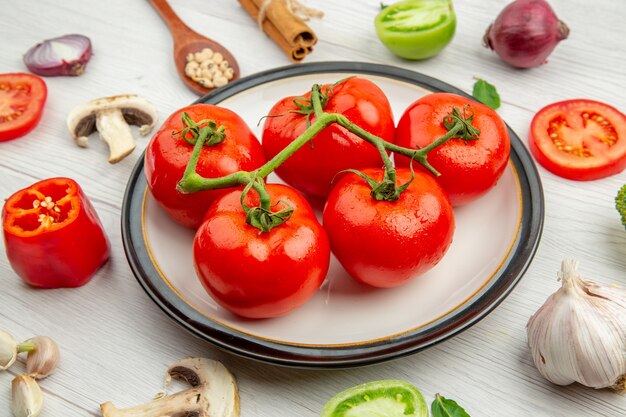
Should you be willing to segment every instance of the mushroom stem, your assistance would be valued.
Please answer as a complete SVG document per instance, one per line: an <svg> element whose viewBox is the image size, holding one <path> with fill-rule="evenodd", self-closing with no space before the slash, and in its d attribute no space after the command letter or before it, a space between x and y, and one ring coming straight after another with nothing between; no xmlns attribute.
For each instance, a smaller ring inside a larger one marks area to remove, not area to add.
<svg viewBox="0 0 626 417"><path fill-rule="evenodd" d="M136 147L132 131L127 123L121 110L116 108L100 111L96 117L96 127L103 141L105 141L109 147L109 163L117 163L132 152Z"/></svg>
<svg viewBox="0 0 626 417"><path fill-rule="evenodd" d="M101 405L101 410L104 417L139 417L162 416L174 417L199 416L209 416L204 412L208 407L207 398L203 394L204 387L196 387L154 400L148 403L142 405L120 409L114 406L111 402L107 402Z"/></svg>
<svg viewBox="0 0 626 417"><path fill-rule="evenodd" d="M168 396L160 396L147 404L121 409L117 408L110 401L100 405L103 417L240 417L238 388L234 377L220 362L200 357L189 357L174 363L168 370L168 381L172 378L184 380L192 386L188 389Z"/></svg>

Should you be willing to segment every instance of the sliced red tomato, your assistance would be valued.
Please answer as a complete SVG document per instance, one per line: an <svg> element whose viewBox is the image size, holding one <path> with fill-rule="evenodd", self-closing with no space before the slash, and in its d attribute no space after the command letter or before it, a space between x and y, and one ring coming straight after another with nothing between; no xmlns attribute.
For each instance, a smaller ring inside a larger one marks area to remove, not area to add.
<svg viewBox="0 0 626 417"><path fill-rule="evenodd" d="M36 127L41 118L47 95L47 88L45 82L39 77L31 74L23 73L9 73L7 74L0 74L0 142L17 138L26 134Z"/></svg>
<svg viewBox="0 0 626 417"><path fill-rule="evenodd" d="M529 136L529 147L536 160L545 168L555 174L565 178L576 180L595 180L619 173L626 168L626 116L615 108L600 102L584 99L575 99L553 103L540 110L532 120Z"/></svg>

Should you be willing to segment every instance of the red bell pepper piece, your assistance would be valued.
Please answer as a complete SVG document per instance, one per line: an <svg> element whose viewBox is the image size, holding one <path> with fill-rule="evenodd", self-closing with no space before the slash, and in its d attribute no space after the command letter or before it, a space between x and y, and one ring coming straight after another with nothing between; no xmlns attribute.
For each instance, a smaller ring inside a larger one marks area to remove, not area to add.
<svg viewBox="0 0 626 417"><path fill-rule="evenodd" d="M12 195L5 203L2 214L4 237L7 256L14 271L27 283L35 287L48 288L77 287L86 283L92 276L109 258L110 246L96 212L78 184L74 180L67 178L51 178L36 183Z"/></svg>

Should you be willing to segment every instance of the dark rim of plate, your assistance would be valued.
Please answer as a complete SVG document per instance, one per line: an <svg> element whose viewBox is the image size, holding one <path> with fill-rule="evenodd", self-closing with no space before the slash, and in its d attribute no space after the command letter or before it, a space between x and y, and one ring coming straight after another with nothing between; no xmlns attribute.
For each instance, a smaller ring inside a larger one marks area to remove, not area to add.
<svg viewBox="0 0 626 417"><path fill-rule="evenodd" d="M129 264L139 283L154 302L171 318L191 333L223 349L245 357L279 365L309 368L342 368L376 363L411 354L441 342L472 326L493 310L512 290L526 271L537 249L542 231L544 212L544 202L541 182L535 164L518 136L509 128L511 140L511 159L518 176L522 199L522 212L520 228L512 248L495 277L467 302L452 312L433 322L416 330L372 343L343 346L303 346L276 342L240 332L211 320L182 300L161 277L152 262L144 241L141 219L146 181L143 171L144 159L140 158L132 173L125 193L121 220L123 244ZM381 76L417 85L434 92L449 92L472 98L459 89L436 79L406 69L376 64L348 62L324 62L286 66L273 69L242 78L199 99L197 103L216 104L247 89L272 81L304 75L343 72Z"/></svg>

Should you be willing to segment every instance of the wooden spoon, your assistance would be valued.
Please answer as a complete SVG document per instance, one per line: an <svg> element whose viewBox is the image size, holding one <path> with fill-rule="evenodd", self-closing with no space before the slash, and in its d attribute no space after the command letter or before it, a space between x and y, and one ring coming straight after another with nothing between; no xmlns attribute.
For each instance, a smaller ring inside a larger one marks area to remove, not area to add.
<svg viewBox="0 0 626 417"><path fill-rule="evenodd" d="M166 0L150 0L150 2L166 23L171 31L174 42L174 60L177 71L180 77L189 89L200 95L204 95L215 88L207 88L194 81L185 74L186 58L188 54L198 52L205 48L209 48L222 54L224 58L233 69L234 73L231 82L239 78L240 74L238 64L232 54L224 47L220 44L199 34L188 27L175 13Z"/></svg>

